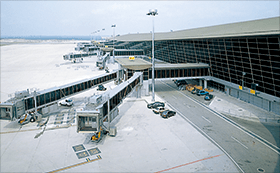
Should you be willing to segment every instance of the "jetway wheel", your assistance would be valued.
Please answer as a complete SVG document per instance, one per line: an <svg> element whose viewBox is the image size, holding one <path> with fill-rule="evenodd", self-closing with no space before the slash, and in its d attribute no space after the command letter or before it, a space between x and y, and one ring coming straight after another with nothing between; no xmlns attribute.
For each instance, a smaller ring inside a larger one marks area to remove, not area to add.
<svg viewBox="0 0 280 173"><path fill-rule="evenodd" d="M35 118L33 117L31 117L30 120L30 122L35 122Z"/></svg>

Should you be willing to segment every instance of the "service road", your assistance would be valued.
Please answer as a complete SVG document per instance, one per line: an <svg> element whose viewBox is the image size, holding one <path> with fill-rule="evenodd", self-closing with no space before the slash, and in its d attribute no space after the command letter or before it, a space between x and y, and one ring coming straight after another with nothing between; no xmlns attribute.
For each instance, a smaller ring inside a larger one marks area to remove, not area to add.
<svg viewBox="0 0 280 173"><path fill-rule="evenodd" d="M226 120L217 115L215 112L211 111L204 106L194 101L184 94L178 90L172 87L168 84L162 81L156 81L155 90L156 94L160 97L164 99L169 105L177 111L178 115L180 114L207 137L212 139L216 145L220 147L225 150L226 154L229 154L231 158L235 161L242 170L240 171L249 172L279 172L279 151L275 150L246 132L237 126Z"/></svg>

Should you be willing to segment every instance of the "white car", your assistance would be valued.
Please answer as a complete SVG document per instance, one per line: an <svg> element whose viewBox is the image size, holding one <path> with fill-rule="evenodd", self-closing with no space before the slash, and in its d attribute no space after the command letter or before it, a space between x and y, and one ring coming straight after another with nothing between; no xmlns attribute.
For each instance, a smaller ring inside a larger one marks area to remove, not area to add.
<svg viewBox="0 0 280 173"><path fill-rule="evenodd" d="M67 99L62 101L59 103L61 106L69 106L67 107L73 106L73 101L71 99Z"/></svg>
<svg viewBox="0 0 280 173"><path fill-rule="evenodd" d="M158 107L154 109L153 108L153 112L156 114L163 113L161 112L165 111L165 108L163 107Z"/></svg>

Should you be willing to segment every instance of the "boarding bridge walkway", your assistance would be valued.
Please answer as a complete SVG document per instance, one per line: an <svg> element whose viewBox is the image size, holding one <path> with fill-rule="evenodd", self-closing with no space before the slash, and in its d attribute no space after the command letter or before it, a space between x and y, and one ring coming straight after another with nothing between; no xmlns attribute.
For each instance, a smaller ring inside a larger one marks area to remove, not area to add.
<svg viewBox="0 0 280 173"><path fill-rule="evenodd" d="M118 114L118 107L126 97L130 94L134 93L136 97L141 97L141 88L143 81L143 77L141 72L136 72L129 80L125 81L117 86L113 89L106 92L102 95L103 101L97 104L89 103L81 110L77 110L77 133L96 133L101 131L101 128L109 130L110 128L110 124L113 120ZM106 122L107 126L103 123Z"/></svg>
<svg viewBox="0 0 280 173"><path fill-rule="evenodd" d="M172 64L157 60L156 60L154 69L154 78L163 80L166 79L168 80L173 79L192 79L207 78L207 76L211 76L210 73L210 67L208 64L202 63L186 63ZM121 65L121 66L123 70L124 68L126 77L129 78L135 73L133 72L143 72L143 80L147 80L152 79L152 64L149 57L144 58L139 56L130 56L128 57L123 57L114 59Z"/></svg>
<svg viewBox="0 0 280 173"><path fill-rule="evenodd" d="M117 70L111 72L87 79L86 79L65 85L58 87L56 87L37 92L34 92L30 94L28 90L17 95L19 97L12 98L5 102L0 104L1 113L1 117L10 117L11 120L16 119L27 112L30 112L40 110L45 107L57 104L61 100L92 88L100 84L112 81L113 80L118 81L122 75L122 70Z"/></svg>

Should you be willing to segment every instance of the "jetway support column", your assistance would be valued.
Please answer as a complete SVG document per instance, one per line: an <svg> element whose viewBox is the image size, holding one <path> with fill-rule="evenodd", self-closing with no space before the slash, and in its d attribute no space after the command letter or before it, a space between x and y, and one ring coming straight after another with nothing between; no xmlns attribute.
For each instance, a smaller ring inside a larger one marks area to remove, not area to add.
<svg viewBox="0 0 280 173"><path fill-rule="evenodd" d="M207 79L204 79L204 89L207 88Z"/></svg>
<svg viewBox="0 0 280 173"><path fill-rule="evenodd" d="M37 113L37 106L36 95L36 91L34 91L34 97L35 109L35 113Z"/></svg>
<svg viewBox="0 0 280 173"><path fill-rule="evenodd" d="M202 86L202 81L203 80L199 79L199 86Z"/></svg>

